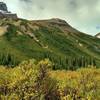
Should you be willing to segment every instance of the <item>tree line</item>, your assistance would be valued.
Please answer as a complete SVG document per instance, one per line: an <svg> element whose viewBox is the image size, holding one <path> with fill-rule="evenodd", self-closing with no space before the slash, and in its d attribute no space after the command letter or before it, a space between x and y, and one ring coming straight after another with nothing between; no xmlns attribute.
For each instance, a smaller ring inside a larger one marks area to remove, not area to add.
<svg viewBox="0 0 100 100"><path fill-rule="evenodd" d="M18 60L13 54L7 53L0 53L0 65L11 66L12 67L18 65L19 61Z"/></svg>
<svg viewBox="0 0 100 100"><path fill-rule="evenodd" d="M67 56L63 57L52 55L51 55L48 53L46 53L45 58L49 58L51 62L55 63L53 64L53 68L54 70L61 69L71 70L75 70L79 68L84 67L92 66L96 67L96 63L95 58L91 57L92 56L87 56L73 57L69 57Z"/></svg>
<svg viewBox="0 0 100 100"><path fill-rule="evenodd" d="M51 54L47 52L43 53L42 52L42 56L40 52L40 56L35 57L39 60L38 61L42 59L48 58L53 64L53 68L54 70L61 69L71 70L75 70L82 67L95 66L96 66L96 62L94 58L90 56L86 56L74 57L70 57L64 56L66 57L61 57L51 53ZM21 62L17 60L19 59L15 57L15 55L8 53L0 53L0 65L12 66L12 67L17 65Z"/></svg>

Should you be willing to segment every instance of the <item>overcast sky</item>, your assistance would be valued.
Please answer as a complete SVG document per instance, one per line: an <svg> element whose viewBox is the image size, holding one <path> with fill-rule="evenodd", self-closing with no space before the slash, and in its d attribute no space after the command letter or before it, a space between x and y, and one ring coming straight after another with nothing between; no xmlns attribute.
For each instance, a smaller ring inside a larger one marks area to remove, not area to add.
<svg viewBox="0 0 100 100"><path fill-rule="evenodd" d="M10 11L18 14L18 16L27 19L43 19L56 18L60 18L65 20L72 26L83 32L93 35L94 35L99 32L100 32L100 0L5 0L3 1L7 3L8 8Z"/></svg>

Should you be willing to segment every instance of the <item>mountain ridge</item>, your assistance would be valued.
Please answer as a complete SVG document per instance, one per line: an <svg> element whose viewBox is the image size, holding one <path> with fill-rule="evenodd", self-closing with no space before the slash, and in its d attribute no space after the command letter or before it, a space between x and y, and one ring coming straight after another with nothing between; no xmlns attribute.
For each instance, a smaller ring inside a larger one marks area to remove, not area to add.
<svg viewBox="0 0 100 100"><path fill-rule="evenodd" d="M84 33L78 31L69 25L68 23L61 19L55 18L47 20L30 20L32 21L21 19L9 19L3 18L5 19L0 20L0 27L2 28L7 27L6 30L6 32L0 36L0 45L1 43L0 52L4 54L5 54L6 51L8 54L9 55L13 55L13 57L19 61L16 62L19 62L25 60L34 58L35 59L40 60L46 58L48 58L56 64L56 68L57 67L59 63L59 65L58 69L63 67L66 59L73 59L71 58L78 59L84 57L85 61L87 59L95 59L98 66L100 63L100 39L98 39L94 37Z"/></svg>

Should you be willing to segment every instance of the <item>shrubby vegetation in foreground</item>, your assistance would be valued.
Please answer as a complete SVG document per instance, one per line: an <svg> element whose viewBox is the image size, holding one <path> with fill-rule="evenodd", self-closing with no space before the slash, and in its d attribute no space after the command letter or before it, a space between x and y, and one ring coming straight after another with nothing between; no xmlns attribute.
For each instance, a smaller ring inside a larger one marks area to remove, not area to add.
<svg viewBox="0 0 100 100"><path fill-rule="evenodd" d="M65 70L59 71L61 70L56 71L52 71L52 66L51 62L50 63L48 59L46 59L37 63L35 60L24 61L19 65L14 68L9 68L2 66L0 66L0 100L100 100L100 69L93 68L89 68L79 69L75 71L63 71Z"/></svg>

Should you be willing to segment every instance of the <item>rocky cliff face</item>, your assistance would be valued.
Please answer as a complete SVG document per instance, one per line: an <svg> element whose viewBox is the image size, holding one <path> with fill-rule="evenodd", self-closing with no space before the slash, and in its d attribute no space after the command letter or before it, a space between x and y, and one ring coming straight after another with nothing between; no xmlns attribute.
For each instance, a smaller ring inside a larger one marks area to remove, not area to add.
<svg viewBox="0 0 100 100"><path fill-rule="evenodd" d="M0 18L8 18L17 19L17 14L14 14L8 11L6 4L4 2L0 2Z"/></svg>
<svg viewBox="0 0 100 100"><path fill-rule="evenodd" d="M8 18L17 19L17 14L7 13L1 13L0 11L0 18Z"/></svg>
<svg viewBox="0 0 100 100"><path fill-rule="evenodd" d="M8 10L6 4L2 2L0 2L0 10L8 12Z"/></svg>

